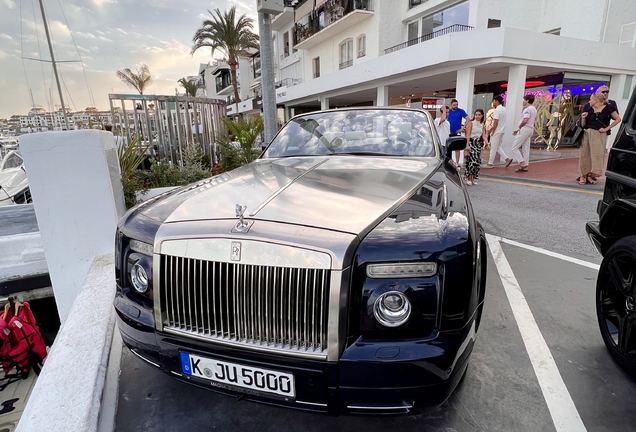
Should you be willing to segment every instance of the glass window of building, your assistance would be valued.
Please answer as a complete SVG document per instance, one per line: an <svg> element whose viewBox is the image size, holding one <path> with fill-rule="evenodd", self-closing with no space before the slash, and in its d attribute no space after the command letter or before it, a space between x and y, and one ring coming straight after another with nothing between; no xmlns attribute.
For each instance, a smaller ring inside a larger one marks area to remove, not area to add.
<svg viewBox="0 0 636 432"><path fill-rule="evenodd" d="M455 25L468 25L469 11L469 2L465 1L452 6L434 14L426 16L422 18L422 28L421 35L424 36L439 30Z"/></svg>
<svg viewBox="0 0 636 432"><path fill-rule="evenodd" d="M412 41L418 38L418 31L419 27L418 25L418 21L416 21L408 24L407 33L407 41Z"/></svg>
<svg viewBox="0 0 636 432"><path fill-rule="evenodd" d="M313 77L316 78L320 77L320 59L321 58L317 57L312 60Z"/></svg>
<svg viewBox="0 0 636 432"><path fill-rule="evenodd" d="M360 35L357 39L357 52L358 52L357 56L358 58L363 57L366 55L366 35L364 34Z"/></svg>
<svg viewBox="0 0 636 432"><path fill-rule="evenodd" d="M340 45L340 69L347 68L353 64L353 42L352 38L344 41Z"/></svg>
<svg viewBox="0 0 636 432"><path fill-rule="evenodd" d="M283 35L283 58L289 56L289 32L285 32Z"/></svg>

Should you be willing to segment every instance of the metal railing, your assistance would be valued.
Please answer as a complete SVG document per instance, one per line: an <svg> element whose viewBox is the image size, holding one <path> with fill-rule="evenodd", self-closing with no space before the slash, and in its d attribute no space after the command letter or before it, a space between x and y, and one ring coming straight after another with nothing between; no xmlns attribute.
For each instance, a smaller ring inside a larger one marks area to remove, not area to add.
<svg viewBox="0 0 636 432"><path fill-rule="evenodd" d="M343 62L339 64L339 69L342 69L347 68L353 65L353 60L350 60Z"/></svg>
<svg viewBox="0 0 636 432"><path fill-rule="evenodd" d="M330 8L329 13L325 16L324 21L320 21L316 14L316 18L310 18L309 23L305 24L296 23L294 27L293 38L294 45L297 45L325 28L347 16L354 11L359 10L373 12L372 4L372 0L354 0L356 1L346 3L346 7L342 6L340 2L336 2L336 6Z"/></svg>
<svg viewBox="0 0 636 432"><path fill-rule="evenodd" d="M279 88L284 86L288 87L291 87L299 84L302 83L302 79L298 78L285 78L281 80L276 82L275 83L275 88Z"/></svg>
<svg viewBox="0 0 636 432"><path fill-rule="evenodd" d="M412 39L392 47L385 49L385 55L408 47L423 42L433 39L437 37L452 33L472 30L475 28L470 26L458 24L454 24L431 33L429 33L418 38Z"/></svg>
<svg viewBox="0 0 636 432"><path fill-rule="evenodd" d="M196 143L200 144L204 152L210 156L212 162L216 162L215 141L225 131L221 118L225 116L225 102L217 99L183 96L135 95L109 94L109 101L113 124L113 133L117 136L123 136L129 143L133 137L139 136L141 141L150 148L156 148L161 158L181 167L183 151L191 144Z"/></svg>

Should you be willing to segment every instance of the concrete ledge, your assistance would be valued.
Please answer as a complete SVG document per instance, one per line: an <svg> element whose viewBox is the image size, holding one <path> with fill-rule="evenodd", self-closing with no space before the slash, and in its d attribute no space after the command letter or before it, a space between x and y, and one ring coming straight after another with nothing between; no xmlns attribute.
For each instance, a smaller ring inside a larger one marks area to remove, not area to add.
<svg viewBox="0 0 636 432"><path fill-rule="evenodd" d="M110 253L94 259L78 295L51 349L16 430L18 432L32 432L53 431L80 432L95 431L97 427L115 322L112 303L115 291L114 274L114 258Z"/></svg>

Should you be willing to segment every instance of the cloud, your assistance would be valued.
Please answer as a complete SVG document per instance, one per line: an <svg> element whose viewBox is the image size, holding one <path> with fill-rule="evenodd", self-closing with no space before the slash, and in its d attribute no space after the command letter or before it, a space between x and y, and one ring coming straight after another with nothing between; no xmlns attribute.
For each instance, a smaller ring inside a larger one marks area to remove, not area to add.
<svg viewBox="0 0 636 432"><path fill-rule="evenodd" d="M51 2L47 10L58 60L77 60L78 56L69 31L70 27L84 63L87 78L98 109L108 109L108 93L128 93L132 92L115 75L116 70L147 62L155 81L149 91L154 94L173 94L179 78L194 75L198 72L199 65L213 60L208 49L203 49L190 56L191 38L203 19L209 18L207 11L217 7L223 11L236 3L238 11L252 17L256 16L256 2L252 0L213 0L206 3L196 0L74 0L61 2L68 21L68 27L56 1ZM18 0L0 0L0 77L9 84L0 84L1 100L10 100L12 104L0 104L0 117L27 113L30 107L29 89L32 90L35 103L49 109L50 89L53 85L53 98L57 100L51 69L47 63L25 62L30 89L26 86L25 72L20 59L20 40L23 44L25 57L49 59L48 49L36 1L35 16L38 26L33 21L31 3L23 2L21 24L19 8L8 9L5 5L18 5ZM61 63L65 84L79 110L91 105L86 83L80 63Z"/></svg>
<svg viewBox="0 0 636 432"><path fill-rule="evenodd" d="M93 4L94 4L99 8L100 8L107 4L115 4L119 2L116 0L91 0Z"/></svg>
<svg viewBox="0 0 636 432"><path fill-rule="evenodd" d="M13 9L15 6L15 2L12 0L2 0L2 1L9 9Z"/></svg>

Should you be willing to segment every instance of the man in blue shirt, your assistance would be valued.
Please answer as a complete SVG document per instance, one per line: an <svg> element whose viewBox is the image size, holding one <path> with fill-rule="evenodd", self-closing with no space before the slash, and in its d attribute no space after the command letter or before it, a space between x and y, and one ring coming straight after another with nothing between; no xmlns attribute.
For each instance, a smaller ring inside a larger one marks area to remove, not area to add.
<svg viewBox="0 0 636 432"><path fill-rule="evenodd" d="M448 114L448 119L450 126L450 135L457 135L462 128L462 119L470 120L467 113L462 109L458 107L458 102L455 98L451 102L451 109Z"/></svg>
<svg viewBox="0 0 636 432"><path fill-rule="evenodd" d="M462 109L458 107L458 102L456 99L452 99L451 104L451 109L448 113L448 120L450 128L450 136L459 135L462 128L462 119L466 119L467 122L470 121L468 114ZM455 160L458 165L460 164L461 152L457 150L454 154Z"/></svg>

